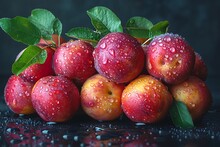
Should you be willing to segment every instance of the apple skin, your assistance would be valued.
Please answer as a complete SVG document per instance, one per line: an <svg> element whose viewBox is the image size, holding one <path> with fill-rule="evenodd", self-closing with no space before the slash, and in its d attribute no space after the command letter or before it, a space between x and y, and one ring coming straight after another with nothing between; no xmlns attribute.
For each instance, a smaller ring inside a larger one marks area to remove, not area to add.
<svg viewBox="0 0 220 147"><path fill-rule="evenodd" d="M158 122L166 116L171 105L173 100L172 96L168 89L163 83L152 76L148 75L141 75L135 79L130 83L127 85L122 94L122 108L127 117L131 120L135 122L152 123Z"/></svg>
<svg viewBox="0 0 220 147"><path fill-rule="evenodd" d="M192 74L193 75L198 77L204 81L206 81L208 74L208 69L204 61L200 55L199 53L195 52L196 57L195 62L194 68Z"/></svg>
<svg viewBox="0 0 220 147"><path fill-rule="evenodd" d="M211 93L208 88L204 81L195 76L190 76L188 79L183 82L179 84L173 85L170 88L170 90L175 100L185 103L194 121L201 119L203 115L207 112L210 107L212 103L212 97Z"/></svg>
<svg viewBox="0 0 220 147"><path fill-rule="evenodd" d="M25 69L22 73L19 74L19 76L26 80L30 82L34 82L34 83L40 79L41 78L46 76L53 75L55 74L52 66L52 61L54 53L54 51L51 47L43 45L37 45L41 48L46 50L47 52L47 57L46 61L42 64L34 64ZM17 59L21 55L24 50L23 50L18 54Z"/></svg>
<svg viewBox="0 0 220 147"><path fill-rule="evenodd" d="M32 90L32 95L31 93L33 106L38 114L42 119L46 121L59 122L63 122L68 120L71 119L78 109L80 105L80 98L79 91L73 82L67 78L63 76L46 76L48 77L44 77L37 81Z"/></svg>
<svg viewBox="0 0 220 147"><path fill-rule="evenodd" d="M109 80L103 76L99 75L101 74L98 74L94 75L88 79L86 81L83 85L81 91L81 105L86 114L93 118L93 119L101 121L108 121L113 120L119 117L122 113L123 112L121 108L121 97L124 86L123 84L117 84L114 82Z"/></svg>
<svg viewBox="0 0 220 147"><path fill-rule="evenodd" d="M34 85L33 83L26 81L20 77L15 75L12 75L8 80L5 87L4 93L5 101L7 105L14 113L19 114L30 114L35 113L35 111L32 104L31 97L31 92L32 88Z"/></svg>
<svg viewBox="0 0 220 147"><path fill-rule="evenodd" d="M180 83L187 79L191 74L193 70L195 61L195 54L193 48L185 41L186 40L177 34L167 33L155 37L150 43L148 46L146 53L146 67L149 73L150 74L168 84L175 84Z"/></svg>
<svg viewBox="0 0 220 147"><path fill-rule="evenodd" d="M103 75L104 76L110 80L115 82L118 83L126 83L130 81L139 75L143 68L145 63L145 55L143 49L136 39L129 35L124 33L114 32L108 34L101 39L98 43L94 50L93 55L95 63L95 67L99 74Z"/></svg>
<svg viewBox="0 0 220 147"><path fill-rule="evenodd" d="M92 53L94 49L92 45L84 41L78 40L72 41L74 40L71 40L66 43L62 44L55 52L53 61L54 69L55 73L58 75L62 75L67 77L73 80L78 84L81 85L85 82L85 80L96 73L96 71L94 67L94 60L92 54Z"/></svg>

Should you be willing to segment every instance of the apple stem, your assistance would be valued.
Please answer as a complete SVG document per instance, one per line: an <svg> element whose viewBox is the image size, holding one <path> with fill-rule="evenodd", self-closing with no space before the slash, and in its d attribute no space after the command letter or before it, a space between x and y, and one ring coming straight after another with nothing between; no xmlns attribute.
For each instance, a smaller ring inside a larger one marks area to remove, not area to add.
<svg viewBox="0 0 220 147"><path fill-rule="evenodd" d="M143 44L142 42L142 46L144 46L146 44L150 41L151 41L152 38L148 38Z"/></svg>
<svg viewBox="0 0 220 147"><path fill-rule="evenodd" d="M58 35L58 42L57 47L61 46L60 45L60 35Z"/></svg>

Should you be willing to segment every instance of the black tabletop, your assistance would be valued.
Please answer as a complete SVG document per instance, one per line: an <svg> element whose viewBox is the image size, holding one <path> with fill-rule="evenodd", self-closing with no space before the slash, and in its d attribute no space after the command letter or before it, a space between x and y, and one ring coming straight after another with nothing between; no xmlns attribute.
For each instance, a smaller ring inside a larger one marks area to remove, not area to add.
<svg viewBox="0 0 220 147"><path fill-rule="evenodd" d="M124 116L122 116L117 120L109 122L100 122L92 119L82 113L78 114L70 121L63 123L45 122L37 115L18 115L11 112L5 104L1 97L0 108L0 142L1 146L17 145L18 146L44 146L48 145L57 146L194 146L202 147L200 146L218 146L220 143L220 109L217 107L212 107L202 120L196 123L196 127L192 129L183 129L175 127L173 125L169 118L167 118L163 121L157 124L152 124L136 123L129 120Z"/></svg>

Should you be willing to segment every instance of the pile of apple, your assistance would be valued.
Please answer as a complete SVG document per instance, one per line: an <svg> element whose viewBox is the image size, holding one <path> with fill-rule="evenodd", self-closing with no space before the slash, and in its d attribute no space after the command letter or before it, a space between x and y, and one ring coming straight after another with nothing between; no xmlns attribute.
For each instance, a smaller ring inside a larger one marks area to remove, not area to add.
<svg viewBox="0 0 220 147"><path fill-rule="evenodd" d="M41 63L33 61L27 68L20 68L18 74L13 75L9 78L5 88L5 99L6 103L11 110L18 114L31 114L36 112L43 120L47 121L62 122L70 120L77 112L81 107L86 114L95 119L101 121L110 121L119 118L123 113L131 120L135 122L152 123L158 122L170 114L175 125L184 126L202 118L211 106L212 96L205 82L207 75L207 67L199 54L194 51L184 38L179 35L167 32L168 23L165 21L153 25L149 20L141 17L134 17L130 19L126 25L126 32L123 32L120 22L114 13L106 7L95 7L87 12L96 30L80 27L71 29L66 35L77 39L66 41L55 31L51 33L49 39L41 35L39 39L32 45L23 50L18 56L14 64L20 65L24 60L35 53L27 51L36 49L39 56L36 60L43 57L46 59ZM8 19L0 19L0 25L4 31L17 41L23 41L13 37L13 33L8 31L5 25ZM59 26L59 22L56 21L55 26Z"/></svg>

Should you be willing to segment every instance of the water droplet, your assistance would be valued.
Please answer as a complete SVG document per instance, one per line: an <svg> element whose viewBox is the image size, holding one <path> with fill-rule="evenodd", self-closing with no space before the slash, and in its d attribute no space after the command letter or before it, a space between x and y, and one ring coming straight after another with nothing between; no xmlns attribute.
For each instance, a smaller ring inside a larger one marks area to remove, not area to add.
<svg viewBox="0 0 220 147"><path fill-rule="evenodd" d="M170 37L166 37L165 40L166 42L170 42L171 40L171 38Z"/></svg>
<svg viewBox="0 0 220 147"><path fill-rule="evenodd" d="M18 139L14 139L10 140L10 143L13 144L18 144L22 142L22 140Z"/></svg>
<svg viewBox="0 0 220 147"><path fill-rule="evenodd" d="M105 55L104 57L103 55L102 62L103 60L103 64L107 64L108 60Z"/></svg>
<svg viewBox="0 0 220 147"><path fill-rule="evenodd" d="M104 49L105 47L106 49L106 43L103 43L99 46Z"/></svg>
<svg viewBox="0 0 220 147"><path fill-rule="evenodd" d="M72 138L72 136L67 135L63 135L63 139L68 140ZM73 136L73 140L76 141L80 140L79 139L79 136Z"/></svg>
<svg viewBox="0 0 220 147"><path fill-rule="evenodd" d="M113 49L109 49L108 51L110 52L108 53L114 57L115 55L115 50Z"/></svg>
<svg viewBox="0 0 220 147"><path fill-rule="evenodd" d="M172 48L171 46L170 51L174 53L175 52L175 48L173 46Z"/></svg>
<svg viewBox="0 0 220 147"><path fill-rule="evenodd" d="M178 63L181 64L182 62L182 60L178 60Z"/></svg>
<svg viewBox="0 0 220 147"><path fill-rule="evenodd" d="M148 68L151 69L152 69L152 66L150 62L148 62Z"/></svg>
<svg viewBox="0 0 220 147"><path fill-rule="evenodd" d="M156 45L156 44L155 40L154 42L152 42L151 46L152 44L152 46Z"/></svg>
<svg viewBox="0 0 220 147"><path fill-rule="evenodd" d="M58 123L55 122L47 122L48 125L54 125Z"/></svg>
<svg viewBox="0 0 220 147"><path fill-rule="evenodd" d="M143 123L135 123L135 125L139 126L143 126L147 124Z"/></svg>

